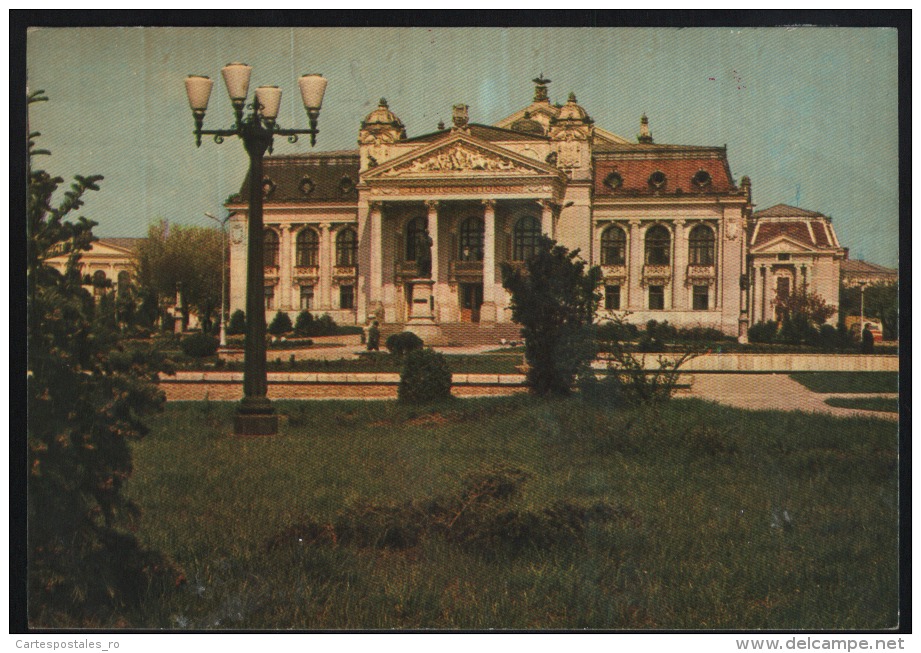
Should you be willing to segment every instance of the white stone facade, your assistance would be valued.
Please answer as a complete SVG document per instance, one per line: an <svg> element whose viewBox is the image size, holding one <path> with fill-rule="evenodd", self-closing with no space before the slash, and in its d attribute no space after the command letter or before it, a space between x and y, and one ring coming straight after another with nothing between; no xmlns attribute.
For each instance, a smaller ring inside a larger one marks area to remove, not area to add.
<svg viewBox="0 0 921 653"><path fill-rule="evenodd" d="M315 315L328 313L340 324L364 324L371 319L405 326L424 300L435 324L477 322L484 325L510 322L509 298L501 283L501 264L526 259L539 232L550 236L603 270L605 295L598 317L629 312L629 321L640 324L652 319L682 326L707 326L743 338L764 287L757 284L762 253L748 261L748 237L753 227L750 182L734 183L724 148L654 144L645 117L636 143L597 128L573 95L562 106L549 103L546 80L540 78L531 105L491 126L470 123L466 105L455 105L453 125L412 139L385 101L361 123L357 150L265 159L265 224L269 241L278 240L277 257L270 244L266 250L267 319L279 310L294 315L306 307ZM245 307L246 186L232 202L230 311ZM837 273L810 255L808 276L813 287L837 299Z"/></svg>

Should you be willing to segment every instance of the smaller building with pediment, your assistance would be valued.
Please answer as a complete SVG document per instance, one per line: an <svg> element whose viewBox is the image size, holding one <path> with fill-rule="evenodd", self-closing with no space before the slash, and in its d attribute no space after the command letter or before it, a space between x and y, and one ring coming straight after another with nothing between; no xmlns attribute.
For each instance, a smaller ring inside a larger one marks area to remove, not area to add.
<svg viewBox="0 0 921 653"><path fill-rule="evenodd" d="M119 238L100 238L92 243L90 249L81 253L78 268L84 279L84 285L93 287L98 292L113 288L117 289L119 283L131 283L136 279L137 263L137 247L144 238ZM66 254L48 259L47 264L61 272L65 271L68 260Z"/></svg>
<svg viewBox="0 0 921 653"><path fill-rule="evenodd" d="M831 306L838 307L842 262L846 257L846 249L841 247L830 218L818 212L779 204L754 213L749 235L748 264L752 300L751 313L753 323L776 319L773 303L776 299L803 290L817 293Z"/></svg>

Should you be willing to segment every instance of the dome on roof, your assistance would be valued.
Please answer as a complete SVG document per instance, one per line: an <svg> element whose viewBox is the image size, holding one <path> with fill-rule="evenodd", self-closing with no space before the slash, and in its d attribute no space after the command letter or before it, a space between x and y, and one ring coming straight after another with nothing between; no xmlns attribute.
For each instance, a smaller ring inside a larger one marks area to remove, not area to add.
<svg viewBox="0 0 921 653"><path fill-rule="evenodd" d="M385 98L381 98L378 107L369 114L362 123L362 127L367 127L373 125L383 125L396 126L402 128L403 124L395 114L389 110L388 104Z"/></svg>
<svg viewBox="0 0 921 653"><path fill-rule="evenodd" d="M557 121L586 122L591 122L591 119L587 113L576 101L576 97L574 93L570 93L567 103L562 106L557 117Z"/></svg>
<svg viewBox="0 0 921 653"><path fill-rule="evenodd" d="M510 127L511 130L519 132L539 135L543 135L545 134L543 125L537 121L532 119L529 112L525 112L524 117L513 122Z"/></svg>

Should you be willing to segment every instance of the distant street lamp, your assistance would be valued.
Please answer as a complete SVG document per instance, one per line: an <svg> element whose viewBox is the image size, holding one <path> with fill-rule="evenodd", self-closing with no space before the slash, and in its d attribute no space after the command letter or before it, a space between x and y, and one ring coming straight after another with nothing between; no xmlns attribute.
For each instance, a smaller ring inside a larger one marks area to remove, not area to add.
<svg viewBox="0 0 921 653"><path fill-rule="evenodd" d="M865 327L864 316L864 293L867 283L868 282L864 281L859 282L860 287L861 307L861 317L860 322L859 333L862 333L862 331Z"/></svg>
<svg viewBox="0 0 921 653"><path fill-rule="evenodd" d="M216 143L222 143L225 137L236 136L241 139L249 157L248 187L249 191L246 304L246 328L244 350L244 396L237 408L234 418L234 430L237 435L269 435L277 433L278 417L267 395L266 350L263 249L263 156L272 146L274 135L287 136L290 143L296 142L299 135L310 134L311 146L315 145L318 119L327 82L325 78L318 74L303 75L298 81L310 128L301 130L279 128L276 123L281 100L281 89L276 86L261 86L256 89L250 113L244 117L244 112L252 67L241 63L230 63L221 70L234 111L235 121L230 129L204 130L203 123L213 84L211 78L190 74L185 81L189 103L194 116L196 145L200 147L202 134L213 136Z"/></svg>
<svg viewBox="0 0 921 653"><path fill-rule="evenodd" d="M228 214L224 219L220 219L210 213L204 212L205 216L217 222L221 226L222 244L221 285L221 300L219 314L220 346L223 347L227 346L226 337L225 303L226 265L226 244L225 240L226 234L226 225L232 214Z"/></svg>

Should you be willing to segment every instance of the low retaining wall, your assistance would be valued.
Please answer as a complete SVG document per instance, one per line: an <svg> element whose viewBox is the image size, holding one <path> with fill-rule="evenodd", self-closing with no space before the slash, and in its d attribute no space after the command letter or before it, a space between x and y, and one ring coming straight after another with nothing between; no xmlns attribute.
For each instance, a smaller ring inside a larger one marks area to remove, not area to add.
<svg viewBox="0 0 921 653"><path fill-rule="evenodd" d="M788 354L712 353L699 356L685 362L680 369L685 372L736 373L821 372L858 372L881 371L897 372L899 368L899 357L894 355ZM659 358L677 360L680 356L671 352L662 354L640 354L644 360L645 369L659 369ZM606 362L597 361L592 365L597 369L606 368Z"/></svg>

